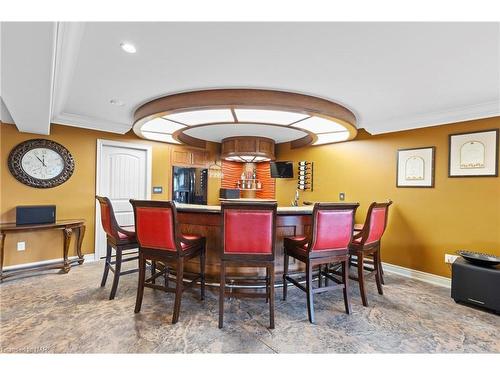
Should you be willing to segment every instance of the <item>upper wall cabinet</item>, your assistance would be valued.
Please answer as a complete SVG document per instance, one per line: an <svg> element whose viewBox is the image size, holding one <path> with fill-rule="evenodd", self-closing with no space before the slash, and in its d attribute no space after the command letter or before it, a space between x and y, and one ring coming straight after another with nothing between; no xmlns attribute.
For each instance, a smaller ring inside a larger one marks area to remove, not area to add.
<svg viewBox="0 0 500 375"><path fill-rule="evenodd" d="M191 166L195 166L206 167L209 156L209 152L204 150L186 149L172 149L172 164L175 165Z"/></svg>

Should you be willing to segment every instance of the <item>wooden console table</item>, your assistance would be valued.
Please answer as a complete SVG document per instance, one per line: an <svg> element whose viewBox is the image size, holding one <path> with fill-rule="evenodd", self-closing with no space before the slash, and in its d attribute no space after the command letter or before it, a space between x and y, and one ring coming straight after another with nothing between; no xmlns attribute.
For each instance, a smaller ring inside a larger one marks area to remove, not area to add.
<svg viewBox="0 0 500 375"><path fill-rule="evenodd" d="M84 260L81 249L86 227L85 226L85 221L81 219L75 220L59 220L54 223L49 224L17 225L14 223L6 223L0 224L0 282L9 277L23 273L51 269L62 269L64 273L69 272L71 265L68 259L68 255L72 234L75 229L78 233L77 242L77 247L78 263L82 264ZM62 230L64 235L63 252L63 262L61 263L30 267L23 269L3 272L4 254L4 245L7 232L37 231L41 230Z"/></svg>

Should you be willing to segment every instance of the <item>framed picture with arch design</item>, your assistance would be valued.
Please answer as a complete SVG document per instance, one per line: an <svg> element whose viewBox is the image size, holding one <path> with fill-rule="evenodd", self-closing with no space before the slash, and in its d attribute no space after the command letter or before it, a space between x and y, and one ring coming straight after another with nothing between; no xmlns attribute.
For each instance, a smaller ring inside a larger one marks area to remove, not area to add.
<svg viewBox="0 0 500 375"><path fill-rule="evenodd" d="M499 139L499 129L485 130L472 132L453 134L449 134L449 177L498 177Z"/></svg>
<svg viewBox="0 0 500 375"><path fill-rule="evenodd" d="M435 152L435 146L430 146L428 147L398 149L397 154L397 164L396 185L397 187L430 188L434 187Z"/></svg>

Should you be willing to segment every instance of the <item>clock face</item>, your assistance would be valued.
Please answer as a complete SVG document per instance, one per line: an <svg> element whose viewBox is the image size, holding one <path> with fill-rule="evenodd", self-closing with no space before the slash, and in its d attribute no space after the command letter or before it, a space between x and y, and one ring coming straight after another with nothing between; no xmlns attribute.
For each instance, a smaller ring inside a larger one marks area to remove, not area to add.
<svg viewBox="0 0 500 375"><path fill-rule="evenodd" d="M16 179L26 185L38 188L51 188L60 185L70 178L74 169L74 159L68 150L59 143L44 139L32 139L18 144L11 152L8 161L9 170Z"/></svg>
<svg viewBox="0 0 500 375"><path fill-rule="evenodd" d="M25 153L21 160L21 164L23 169L28 175L38 179L49 180L59 175L64 170L64 161L61 155L53 150L46 148L34 148Z"/></svg>

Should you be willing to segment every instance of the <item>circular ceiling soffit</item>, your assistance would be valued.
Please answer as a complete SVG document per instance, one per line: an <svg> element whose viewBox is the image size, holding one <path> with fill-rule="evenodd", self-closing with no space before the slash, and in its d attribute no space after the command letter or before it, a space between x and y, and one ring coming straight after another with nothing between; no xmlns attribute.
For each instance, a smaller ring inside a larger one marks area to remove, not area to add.
<svg viewBox="0 0 500 375"><path fill-rule="evenodd" d="M356 118L350 110L334 102L308 95L272 90L248 89L215 89L188 92L161 97L143 105L135 111L133 131L142 138L176 144L185 144L197 147L205 147L206 141L219 142L228 137L247 136L261 136L272 139L277 143L290 142L292 148L310 145L319 145L352 140L357 135Z"/></svg>

